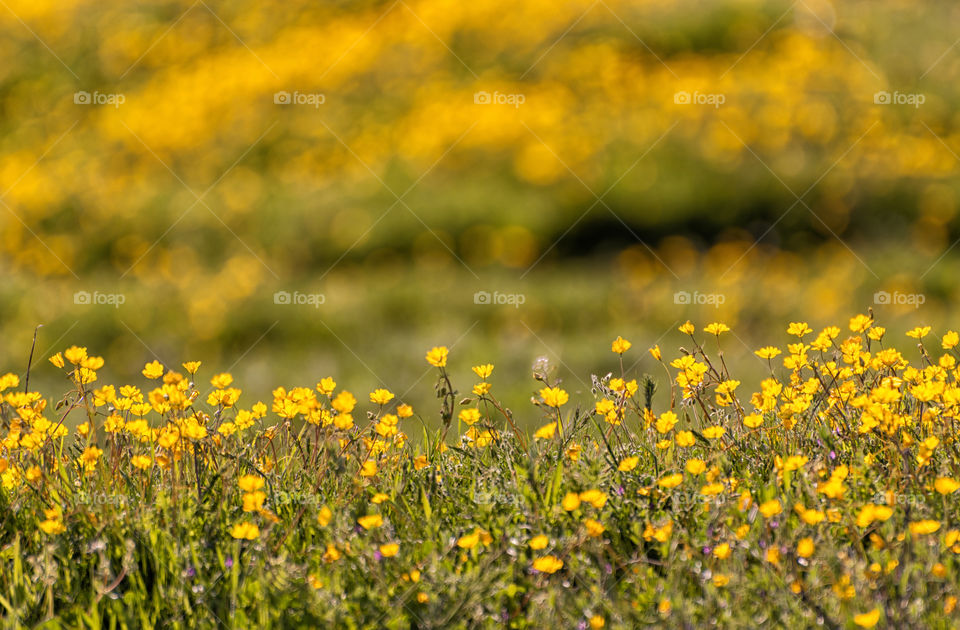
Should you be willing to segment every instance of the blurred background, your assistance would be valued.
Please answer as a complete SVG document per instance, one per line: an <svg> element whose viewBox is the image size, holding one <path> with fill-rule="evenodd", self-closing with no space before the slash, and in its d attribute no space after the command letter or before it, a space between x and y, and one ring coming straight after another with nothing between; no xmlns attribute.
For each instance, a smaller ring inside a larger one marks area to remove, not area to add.
<svg viewBox="0 0 960 630"><path fill-rule="evenodd" d="M619 334L634 342L626 365L663 377L645 351L657 342L671 359L684 340L675 328L688 318L700 326L719 319L734 329L722 339L726 357L748 379L767 370L751 350L784 341L788 321L836 325L872 307L898 346L911 347L902 331L919 324L956 328L959 146L960 6L943 1L592 0L507 2L498 0L95 2L91 0L2 0L0 12L0 323L2 370L24 371L34 327L42 323L32 381L51 396L66 386L44 358L74 343L107 358L102 380L143 384L142 365L156 358L171 367L199 358L204 381L217 371L233 371L247 407L278 385L312 385L329 374L362 397L375 386L385 386L433 420L437 415L425 350L448 344L456 383L467 392L472 364L494 362L494 391L518 407L536 387L529 368L538 356L548 356L568 390L585 391L591 374L617 367L609 342Z"/></svg>

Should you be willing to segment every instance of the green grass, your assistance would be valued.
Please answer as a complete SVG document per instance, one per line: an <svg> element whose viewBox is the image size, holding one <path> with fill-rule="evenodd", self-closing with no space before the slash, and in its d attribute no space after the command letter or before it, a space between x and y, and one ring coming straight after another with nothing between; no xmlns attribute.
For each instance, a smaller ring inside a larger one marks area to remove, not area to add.
<svg viewBox="0 0 960 630"><path fill-rule="evenodd" d="M899 410L908 421L894 432L858 430L824 395L785 425L777 413L764 412L761 428L745 427L739 405L723 405L699 389L676 410L679 423L664 433L643 418L674 405L651 385L622 401L623 423L608 425L584 396L563 405L563 423L551 437L513 433L512 420L547 426L558 410L544 406L498 411L496 399L454 393L444 367L436 384L448 430L431 431L421 416L399 419L399 428L411 440L375 439L387 410L361 401L351 430L278 418L273 411L240 432L221 436L216 430L243 412L204 405L166 412L169 425L141 442L129 424L109 433L112 404L98 406L82 384L45 413L58 419L84 414L91 430L24 446L23 437L44 430L30 411L42 405L14 392L11 377L0 412L5 428L0 520L0 599L6 627L180 627L496 628L588 627L691 626L851 627L856 616L873 611L890 627L945 627L956 623L956 536L946 531L959 520L955 501L932 481L957 470L958 452L948 424L914 421L925 408L907 393ZM485 417L474 427L457 426L457 410L477 405ZM889 519L864 520L863 505L890 503ZM244 500L262 482L262 507L244 512ZM255 524L258 532L247 539L231 535L238 523ZM708 369L705 385L728 380L727 368ZM882 373L849 377L867 391ZM598 396L617 398L607 379L596 382ZM552 574L536 561L548 555L563 564ZM796 470L786 470L778 457L805 456ZM357 520L376 513L383 523L365 530ZM820 524L800 518L804 509L826 513ZM192 417L208 434L184 437ZM936 435L943 441L926 454L919 441ZM180 441L164 442L163 432L181 427ZM823 485L836 477L843 492L831 495ZM362 461L376 462L376 474L360 475ZM727 428L722 438L710 438L710 424ZM916 530L917 523L937 524L935 533ZM146 456L145 471L133 465L135 455ZM703 471L686 467L691 460L703 460ZM678 486L660 481L681 472ZM807 538L814 544L811 553L800 552Z"/></svg>

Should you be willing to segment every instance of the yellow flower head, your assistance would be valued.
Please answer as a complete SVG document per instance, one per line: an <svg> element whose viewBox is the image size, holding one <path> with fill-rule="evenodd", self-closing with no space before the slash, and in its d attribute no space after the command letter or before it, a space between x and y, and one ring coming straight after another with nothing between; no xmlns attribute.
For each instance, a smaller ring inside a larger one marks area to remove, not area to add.
<svg viewBox="0 0 960 630"><path fill-rule="evenodd" d="M484 396L489 393L491 388L491 384L486 382L482 382L474 385L471 391L477 396Z"/></svg>
<svg viewBox="0 0 960 630"><path fill-rule="evenodd" d="M136 455L131 458L131 462L133 466L141 470L145 470L151 467L152 461L150 457L145 455Z"/></svg>
<svg viewBox="0 0 960 630"><path fill-rule="evenodd" d="M915 536L924 535L936 532L940 529L941 525L940 521L930 520L919 521L910 523L909 527L911 534Z"/></svg>
<svg viewBox="0 0 960 630"><path fill-rule="evenodd" d="M671 489L681 484L683 480L683 476L680 472L662 477L658 482L659 486L667 489Z"/></svg>
<svg viewBox="0 0 960 630"><path fill-rule="evenodd" d="M952 349L960 343L960 335L955 331L949 331L944 334L942 341L942 345L943 349Z"/></svg>
<svg viewBox="0 0 960 630"><path fill-rule="evenodd" d="M619 335L612 343L611 347L613 352L621 355L627 351L631 347L632 343L624 339Z"/></svg>
<svg viewBox="0 0 960 630"><path fill-rule="evenodd" d="M332 544L328 544L326 548L325 552L322 558L325 562L329 564L335 562L341 558L341 554L339 550Z"/></svg>
<svg viewBox="0 0 960 630"><path fill-rule="evenodd" d="M541 550L545 548L549 545L549 540L547 536L543 535L538 535L533 538L529 541L529 545L531 549L536 550Z"/></svg>
<svg viewBox="0 0 960 630"><path fill-rule="evenodd" d="M159 361L155 360L154 361L146 364L142 371L142 374L149 379L155 379L159 378L163 375L164 371L163 365Z"/></svg>
<svg viewBox="0 0 960 630"><path fill-rule="evenodd" d="M564 565L563 561L552 555L548 555L536 559L533 563L533 569L539 572L550 574L554 573L562 568Z"/></svg>
<svg viewBox="0 0 960 630"><path fill-rule="evenodd" d="M724 488L723 484L717 483L711 483L701 487L701 494L705 496L714 496L718 495L723 492Z"/></svg>
<svg viewBox="0 0 960 630"><path fill-rule="evenodd" d="M865 528L876 521L882 522L887 520L892 516L893 512L892 508L884 505L867 504L861 509L856 518L856 523L858 527Z"/></svg>
<svg viewBox="0 0 960 630"><path fill-rule="evenodd" d="M394 394L387 390L382 388L378 388L369 395L371 402L380 405L384 405L390 402L394 398Z"/></svg>
<svg viewBox="0 0 960 630"><path fill-rule="evenodd" d="M333 392L335 391L337 383L332 377L325 377L316 384L317 391L328 397L332 396Z"/></svg>
<svg viewBox="0 0 960 630"><path fill-rule="evenodd" d="M258 475L250 474L241 476L238 480L238 487L245 492L251 492L259 490L264 486L264 479Z"/></svg>
<svg viewBox="0 0 960 630"><path fill-rule="evenodd" d="M254 524L246 521L241 521L234 525L230 532L231 536L236 539L254 540L258 537L260 532L258 527Z"/></svg>
<svg viewBox="0 0 960 630"><path fill-rule="evenodd" d="M719 335L725 332L729 332L730 328L724 323L715 322L708 325L704 328L704 331L709 334L712 334L719 337Z"/></svg>
<svg viewBox="0 0 960 630"><path fill-rule="evenodd" d="M802 558L808 558L814 554L815 546L813 539L808 537L805 537L798 542L797 549L797 555Z"/></svg>
<svg viewBox="0 0 960 630"><path fill-rule="evenodd" d="M539 428L534 434L534 439L551 439L555 435L557 427L557 422L553 422L545 425Z"/></svg>
<svg viewBox="0 0 960 630"><path fill-rule="evenodd" d="M199 361L183 362L182 365L187 372L192 375L195 375L203 363Z"/></svg>
<svg viewBox="0 0 960 630"><path fill-rule="evenodd" d="M579 499L584 502L591 504L595 509L601 509L605 504L607 500L607 495L601 491L596 489L590 489L579 494Z"/></svg>
<svg viewBox="0 0 960 630"><path fill-rule="evenodd" d="M383 521L382 516L378 514L373 514L371 515L367 515L359 518L357 522L363 529L368 530L377 528L383 525Z"/></svg>
<svg viewBox="0 0 960 630"><path fill-rule="evenodd" d="M718 439L724 435L727 430L723 427L715 425L706 428L702 431L703 436L709 439Z"/></svg>
<svg viewBox="0 0 960 630"><path fill-rule="evenodd" d="M481 416L480 411L475 408L468 408L460 411L458 415L459 420L470 426L480 420Z"/></svg>
<svg viewBox="0 0 960 630"><path fill-rule="evenodd" d="M666 411L656 420L656 428L659 434L666 434L677 424L678 419L675 413L671 411Z"/></svg>
<svg viewBox="0 0 960 630"><path fill-rule="evenodd" d="M317 517L318 524L322 527L326 527L331 521L333 517L333 513L328 506L324 505L319 511Z"/></svg>
<svg viewBox="0 0 960 630"><path fill-rule="evenodd" d="M242 497L242 507L244 512L253 512L261 510L263 507L264 502L266 498L266 494L261 491L257 491L253 492L247 492Z"/></svg>
<svg viewBox="0 0 960 630"><path fill-rule="evenodd" d="M485 380L491 375L494 368L494 364L486 364L482 365L472 366L472 371L480 378Z"/></svg>
<svg viewBox="0 0 960 630"><path fill-rule="evenodd" d="M806 509L801 504L795 507L801 519L808 525L816 525L824 521L826 515L823 511L812 509Z"/></svg>
<svg viewBox="0 0 960 630"><path fill-rule="evenodd" d="M781 513L782 511L782 507L781 503L777 498L763 503L759 506L759 510L765 518L771 518Z"/></svg>
<svg viewBox="0 0 960 630"><path fill-rule="evenodd" d="M95 446L88 446L82 453L79 459L82 464L89 469L98 461L103 452L101 449Z"/></svg>
<svg viewBox="0 0 960 630"><path fill-rule="evenodd" d="M639 457L633 456L624 459L619 463L618 467L618 471L623 472L627 472L631 471L635 469L639 462Z"/></svg>
<svg viewBox="0 0 960 630"><path fill-rule="evenodd" d="M880 618L880 608L875 608L868 612L855 615L853 619L855 625L865 628L872 628L876 626Z"/></svg>
<svg viewBox="0 0 960 630"><path fill-rule="evenodd" d="M772 359L781 354L781 350L773 346L766 346L754 352L759 357L763 359Z"/></svg>
<svg viewBox="0 0 960 630"><path fill-rule="evenodd" d="M85 347L72 346L63 352L65 357L71 364L78 365L87 357L87 348Z"/></svg>
<svg viewBox="0 0 960 630"><path fill-rule="evenodd" d="M569 396L565 390L557 387L550 388L544 388L540 390L540 395L547 406L558 408L568 402Z"/></svg>
<svg viewBox="0 0 960 630"><path fill-rule="evenodd" d="M475 547L479 542L480 537L478 532L476 531L472 533L465 535L461 537L457 540L457 546L463 549L471 549Z"/></svg>
<svg viewBox="0 0 960 630"><path fill-rule="evenodd" d="M569 512L574 510L578 508L581 503L581 498L577 493L571 492L565 495L562 501L562 506L564 510Z"/></svg>
<svg viewBox="0 0 960 630"><path fill-rule="evenodd" d="M743 424L747 427L752 429L758 427L763 424L763 417L758 414L747 414L743 419Z"/></svg>
<svg viewBox="0 0 960 630"><path fill-rule="evenodd" d="M584 525L586 529L589 536L593 538L598 537L604 533L605 529L602 523L596 520L587 518L584 522Z"/></svg>
<svg viewBox="0 0 960 630"><path fill-rule="evenodd" d="M729 395L733 393L736 388L740 386L740 381L734 380L729 380L719 383L716 387L716 393L721 394Z"/></svg>
<svg viewBox="0 0 960 630"><path fill-rule="evenodd" d="M14 388L18 387L19 383L19 376L12 373L8 373L0 377L0 392L1 392L7 389Z"/></svg>
<svg viewBox="0 0 960 630"><path fill-rule="evenodd" d="M357 402L355 397L349 391L341 391L334 399L331 404L332 407L341 414L348 414L352 412Z"/></svg>
<svg viewBox="0 0 960 630"><path fill-rule="evenodd" d="M367 459L369 460L364 461L361 467L360 472L361 477L372 477L376 475L378 471L376 461Z"/></svg>
<svg viewBox="0 0 960 630"><path fill-rule="evenodd" d="M852 332L861 333L865 332L872 325L873 321L868 315L860 314L850 319L849 327Z"/></svg>
<svg viewBox="0 0 960 630"><path fill-rule="evenodd" d="M447 359L449 351L447 347L443 346L433 347L433 348L427 352L426 357L427 362L435 367L445 367L447 363Z"/></svg>
<svg viewBox="0 0 960 630"><path fill-rule="evenodd" d="M960 488L960 482L958 482L954 479L949 477L939 477L934 483L935 490L939 493L943 495L951 494Z"/></svg>
<svg viewBox="0 0 960 630"><path fill-rule="evenodd" d="M231 374L227 373L220 373L211 378L210 382L212 386L219 389L223 389L229 387L233 382L233 378Z"/></svg>
<svg viewBox="0 0 960 630"><path fill-rule="evenodd" d="M65 528L61 520L57 519L47 519L40 522L39 525L40 529L45 533L49 535L56 535L64 532Z"/></svg>

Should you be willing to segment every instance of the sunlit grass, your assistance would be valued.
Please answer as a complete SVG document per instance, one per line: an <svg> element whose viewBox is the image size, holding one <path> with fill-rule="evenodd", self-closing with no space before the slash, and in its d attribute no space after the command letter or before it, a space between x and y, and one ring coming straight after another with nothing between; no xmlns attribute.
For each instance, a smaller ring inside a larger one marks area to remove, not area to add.
<svg viewBox="0 0 960 630"><path fill-rule="evenodd" d="M73 386L57 400L24 390L16 374L3 375L0 601L12 623L84 626L325 625L348 627L568 627L573 619L588 627L720 623L725 625L930 626L954 624L959 525L954 504L960 476L954 425L959 394L955 331L936 338L925 325L908 331L916 348L903 354L869 315L859 315L846 325L815 331L803 321L786 326L789 343L756 350L769 373L753 387L729 371L721 351L737 331L722 323L680 325L688 349L678 354L642 349L620 336L609 345L607 376L594 376L592 392L573 396L546 359L533 366L533 404L500 398L498 369L438 345L425 353L440 410L438 418L385 388L354 394L328 375L311 387L277 387L266 402L248 399L232 375L194 361L168 367L155 360L143 366L141 385L108 386L98 378L105 360L76 345L51 357ZM628 367L642 352L662 367L663 377L637 377ZM456 385L451 370L471 367L468 383Z"/></svg>

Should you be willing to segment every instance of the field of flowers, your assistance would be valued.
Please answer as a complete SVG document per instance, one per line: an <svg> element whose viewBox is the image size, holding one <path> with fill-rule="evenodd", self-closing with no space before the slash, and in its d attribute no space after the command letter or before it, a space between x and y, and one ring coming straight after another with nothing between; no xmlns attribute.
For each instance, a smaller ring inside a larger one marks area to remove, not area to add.
<svg viewBox="0 0 960 630"><path fill-rule="evenodd" d="M199 356L233 370L259 397L302 372L336 373L363 389L388 384L401 392L415 386L420 348L444 340L459 352L500 355L504 389L519 397L526 367L537 355L564 356L566 380L600 367L608 329L652 342L687 318L718 318L762 338L815 302L824 321L862 310L878 290L925 296L924 322L945 327L960 295L951 270L957 263L960 135L955 114L960 101L954 3L926 2L922 12L902 0L584 0L546 1L453 0L145 0L129 3L76 0L3 0L0 17L0 236L0 336L21 347L41 322L41 351L78 338L111 358L103 377L125 382L146 359ZM675 292L723 294L720 309L676 305ZM480 291L524 295L520 308L476 305ZM273 296L282 291L326 298L319 307L276 304ZM910 318L916 309L891 303L882 313L892 327ZM57 384L36 374L45 391Z"/></svg>
<svg viewBox="0 0 960 630"><path fill-rule="evenodd" d="M0 0L0 626L54 628L330 628L960 627L960 454L958 447L960 262L960 3L896 0L140 0Z"/></svg>
<svg viewBox="0 0 960 630"><path fill-rule="evenodd" d="M754 354L768 366L762 379L748 384L729 371L723 353L736 332L723 323L679 325L685 348L643 351L660 367L660 376L637 375L629 366L641 351L621 336L612 341L604 370L580 391L560 381L547 360L533 364L529 401L503 399L492 356L465 356L440 345L425 352L437 400L419 409L386 389L355 393L331 375L276 388L266 402L249 398L231 375L197 360L174 365L149 362L136 383L110 385L99 378L106 361L87 348L71 346L21 375L1 376L0 604L6 625L52 628L303 627L384 628L534 627L633 628L642 624L669 627L954 627L959 622L960 460L956 438L960 399L960 333L918 326L896 340L869 313L817 332L797 321ZM64 395L51 398L32 390L28 380L51 369L70 383ZM459 365L471 366L472 381L455 384L450 373Z"/></svg>

